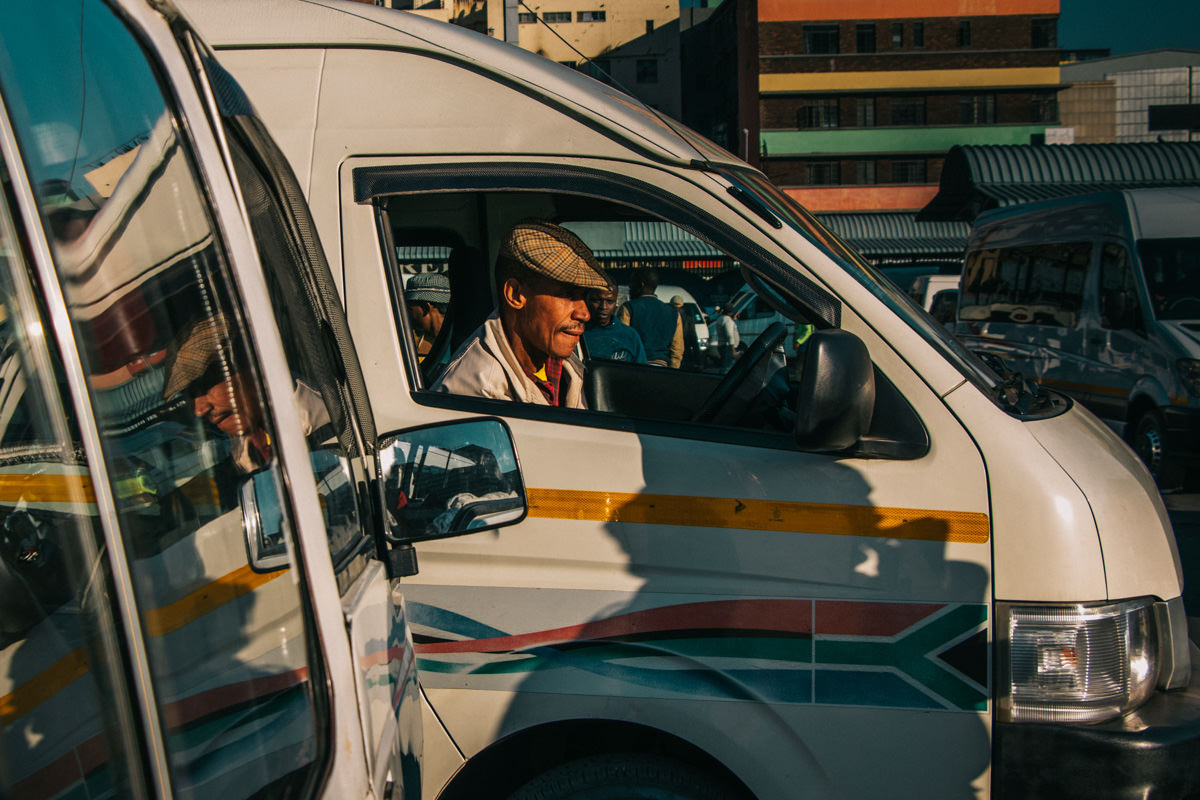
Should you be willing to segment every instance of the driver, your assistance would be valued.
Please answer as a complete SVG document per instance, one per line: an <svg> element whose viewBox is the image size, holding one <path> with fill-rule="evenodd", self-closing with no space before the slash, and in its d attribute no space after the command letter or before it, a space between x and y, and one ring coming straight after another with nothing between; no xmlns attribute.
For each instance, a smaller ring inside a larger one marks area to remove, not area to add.
<svg viewBox="0 0 1200 800"><path fill-rule="evenodd" d="M530 221L516 224L503 239L495 270L500 307L469 338L431 389L435 391L535 404L585 409L583 394L583 364L573 353L591 316L585 299L589 289L607 290L611 282L587 246L575 234L550 222Z"/></svg>

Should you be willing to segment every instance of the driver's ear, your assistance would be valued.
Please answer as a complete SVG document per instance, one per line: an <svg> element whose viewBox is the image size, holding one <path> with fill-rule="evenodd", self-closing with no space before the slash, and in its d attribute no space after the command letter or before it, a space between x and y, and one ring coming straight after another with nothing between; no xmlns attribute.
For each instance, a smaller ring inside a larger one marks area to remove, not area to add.
<svg viewBox="0 0 1200 800"><path fill-rule="evenodd" d="M504 304L515 310L521 310L526 304L528 299L525 288L517 278L513 277L509 277L504 283L501 288L501 299Z"/></svg>

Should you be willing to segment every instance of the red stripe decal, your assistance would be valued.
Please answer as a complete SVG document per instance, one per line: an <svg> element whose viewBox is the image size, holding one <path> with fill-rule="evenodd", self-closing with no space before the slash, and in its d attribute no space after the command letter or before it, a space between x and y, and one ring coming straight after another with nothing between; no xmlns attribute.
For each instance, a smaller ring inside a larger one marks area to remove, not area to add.
<svg viewBox="0 0 1200 800"><path fill-rule="evenodd" d="M797 634L812 634L812 617L811 600L731 600L684 604L646 610L572 626L525 634L472 640L421 644L416 646L417 651L424 654L464 652L507 652L558 643L627 637L638 634L693 630L763 630Z"/></svg>

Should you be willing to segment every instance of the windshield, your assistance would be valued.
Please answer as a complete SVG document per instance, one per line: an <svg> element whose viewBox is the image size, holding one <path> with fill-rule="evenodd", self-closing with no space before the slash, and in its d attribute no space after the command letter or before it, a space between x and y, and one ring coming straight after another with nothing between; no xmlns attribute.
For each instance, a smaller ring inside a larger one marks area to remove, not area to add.
<svg viewBox="0 0 1200 800"><path fill-rule="evenodd" d="M1138 242L1138 249L1155 318L1161 320L1200 319L1200 237L1180 238L1143 240Z"/></svg>
<svg viewBox="0 0 1200 800"><path fill-rule="evenodd" d="M758 173L723 171L723 177L754 195L787 225L824 250L830 257L919 333L948 360L958 368L966 378L990 393L1000 383L996 374L911 300L905 292L876 267L866 261L814 218L810 213Z"/></svg>

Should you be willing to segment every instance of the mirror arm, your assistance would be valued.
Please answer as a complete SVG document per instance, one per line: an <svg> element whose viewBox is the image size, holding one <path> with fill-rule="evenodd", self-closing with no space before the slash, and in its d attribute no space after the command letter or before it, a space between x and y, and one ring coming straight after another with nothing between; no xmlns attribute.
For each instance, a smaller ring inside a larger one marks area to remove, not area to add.
<svg viewBox="0 0 1200 800"><path fill-rule="evenodd" d="M393 543L388 546L386 564L388 579L397 579L418 574L417 554L413 544L406 542L401 543Z"/></svg>

